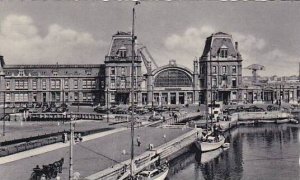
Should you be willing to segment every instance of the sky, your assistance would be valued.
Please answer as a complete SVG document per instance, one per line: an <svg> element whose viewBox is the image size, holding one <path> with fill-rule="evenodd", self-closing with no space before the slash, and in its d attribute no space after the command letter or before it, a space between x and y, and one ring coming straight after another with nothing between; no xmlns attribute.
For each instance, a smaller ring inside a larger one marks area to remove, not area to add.
<svg viewBox="0 0 300 180"><path fill-rule="evenodd" d="M276 75L281 76L298 75L299 70L300 40L300 2L232 2L210 1L175 1L144 1L136 7L136 24L135 32L138 37L138 44L146 45L153 57L160 66L167 64L171 59L175 59L177 63L192 69L193 61L201 56L206 38L212 34L221 31L232 35L234 41L239 41L239 50L243 58L243 68L255 63L264 65L267 69L258 73L262 76ZM4 56L6 64L48 64L57 62L61 64L72 63L87 63L96 64L103 63L105 55L107 55L112 35L119 31L131 32L133 1L112 1L106 2L99 0L0 0L0 54ZM244 68L243 75L250 75L251 71Z"/></svg>

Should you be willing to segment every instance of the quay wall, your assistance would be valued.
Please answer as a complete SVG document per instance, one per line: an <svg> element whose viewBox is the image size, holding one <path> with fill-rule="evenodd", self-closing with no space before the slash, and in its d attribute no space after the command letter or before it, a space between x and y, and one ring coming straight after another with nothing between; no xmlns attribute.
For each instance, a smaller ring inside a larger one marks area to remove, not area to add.
<svg viewBox="0 0 300 180"><path fill-rule="evenodd" d="M198 136L202 134L200 129L190 129L192 130L164 144L155 148L147 150L142 154L134 158L134 166L135 172L138 172L145 168L156 160L158 156L162 159L168 159L168 161L176 157L180 153L185 152L181 150L187 149L196 140ZM87 177L84 179L91 180L110 180L123 179L129 175L130 159L120 163L111 168L109 168Z"/></svg>

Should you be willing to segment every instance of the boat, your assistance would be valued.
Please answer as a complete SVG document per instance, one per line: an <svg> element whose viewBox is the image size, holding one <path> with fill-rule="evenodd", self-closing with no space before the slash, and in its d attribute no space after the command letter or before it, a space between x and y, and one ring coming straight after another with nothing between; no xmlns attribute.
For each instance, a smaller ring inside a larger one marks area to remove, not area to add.
<svg viewBox="0 0 300 180"><path fill-rule="evenodd" d="M167 164L165 164L153 169L154 170L145 170L139 173L138 172L137 179L138 180L165 180L166 176L167 177L169 170L169 168Z"/></svg>
<svg viewBox="0 0 300 180"><path fill-rule="evenodd" d="M225 137L222 135L218 135L218 138L210 135L209 134L207 138L203 138L199 139L195 142L197 148L202 152L206 152L215 150L222 147L224 145L225 141Z"/></svg>

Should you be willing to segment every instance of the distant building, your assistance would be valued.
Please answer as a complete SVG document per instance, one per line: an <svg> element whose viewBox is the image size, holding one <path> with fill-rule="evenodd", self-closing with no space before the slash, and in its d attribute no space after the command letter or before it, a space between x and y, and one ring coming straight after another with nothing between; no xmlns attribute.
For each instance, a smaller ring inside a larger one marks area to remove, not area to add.
<svg viewBox="0 0 300 180"><path fill-rule="evenodd" d="M43 65L38 65L34 64L28 65L23 64L17 65L6 65L2 55L0 58L0 67L1 75L0 79L2 92L0 98L2 103L5 95L7 104L45 103L51 103L64 102L68 103L75 102L84 102L92 104L92 103L100 101L99 91L101 91L100 83L104 77L103 75L105 70L104 66L99 64L97 65L88 64L84 65L65 65L61 64Z"/></svg>

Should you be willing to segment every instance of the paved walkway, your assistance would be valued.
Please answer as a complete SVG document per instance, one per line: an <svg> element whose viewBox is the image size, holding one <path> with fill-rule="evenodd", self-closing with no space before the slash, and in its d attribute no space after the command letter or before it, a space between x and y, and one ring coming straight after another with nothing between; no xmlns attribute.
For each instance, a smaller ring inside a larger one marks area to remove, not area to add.
<svg viewBox="0 0 300 180"><path fill-rule="evenodd" d="M92 136L90 136L91 139L75 145L74 148L74 172L80 172L81 177L85 177L124 161L130 158L130 131L129 129L103 136L102 138L98 138L92 139ZM61 179L67 179L68 175L69 159L69 147L63 147L58 149L40 154L30 157L5 163L0 165L0 177L4 180L25 180L29 178L33 168L37 165L41 166L52 163L64 157L65 161L63 167L63 173L60 175ZM190 130L188 129L183 130L181 129L168 129L148 127L135 129L135 136L139 135L142 143L141 147L135 146L135 155L138 155L146 151L150 142L156 147L179 136L184 133ZM125 150L126 154L121 153ZM167 137L164 139L164 134ZM18 171L18 173L14 172Z"/></svg>
<svg viewBox="0 0 300 180"><path fill-rule="evenodd" d="M19 160L30 157L38 155L52 151L69 146L70 145L69 141L65 143L57 143L41 147L33 149L26 151L21 152L7 156L0 158L0 165L3 164ZM91 140L105 136L111 134L123 131L127 129L128 128L120 128L112 130L85 136L84 135L82 142L88 141Z"/></svg>

